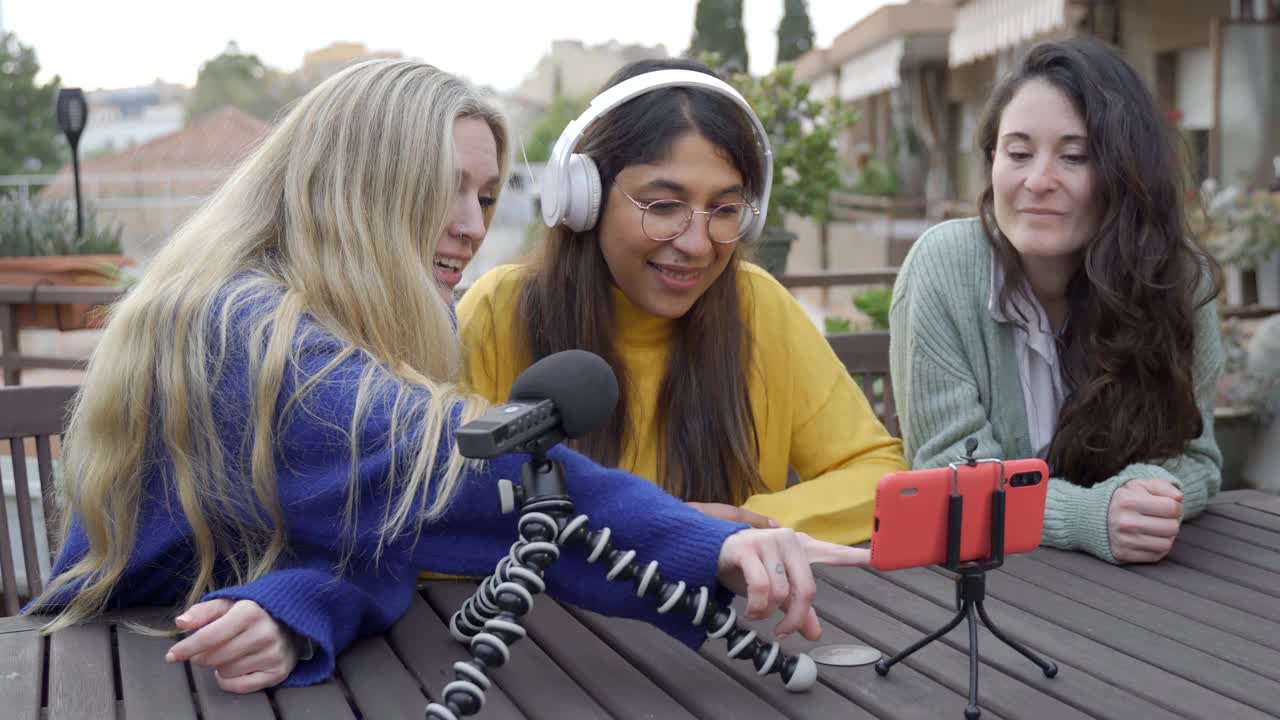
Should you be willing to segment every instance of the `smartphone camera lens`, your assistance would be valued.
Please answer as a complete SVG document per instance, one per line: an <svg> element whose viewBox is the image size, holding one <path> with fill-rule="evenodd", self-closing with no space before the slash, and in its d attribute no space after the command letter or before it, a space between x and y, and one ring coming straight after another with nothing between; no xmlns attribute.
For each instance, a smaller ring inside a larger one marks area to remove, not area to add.
<svg viewBox="0 0 1280 720"><path fill-rule="evenodd" d="M1010 479L1009 484L1014 487L1021 487L1037 485L1041 482L1041 473L1032 471L1034 472L1024 472L1013 475Z"/></svg>

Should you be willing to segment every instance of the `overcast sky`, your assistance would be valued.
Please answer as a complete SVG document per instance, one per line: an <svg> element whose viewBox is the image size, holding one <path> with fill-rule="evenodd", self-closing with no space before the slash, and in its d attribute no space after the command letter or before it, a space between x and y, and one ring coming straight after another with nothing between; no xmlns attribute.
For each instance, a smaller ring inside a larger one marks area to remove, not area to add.
<svg viewBox="0 0 1280 720"><path fill-rule="evenodd" d="M220 0L198 4L179 0L0 0L0 23L37 51L44 77L59 74L65 86L118 88L150 83L157 79L193 85L201 63L222 51L231 39L244 51L255 53L271 66L290 71L300 66L304 52L338 41L362 42L372 50L397 50L504 91L517 86L555 39L579 39L591 44L613 40L666 46L669 54L681 53L689 44L696 0L644 0L640 2L613 0L317 0ZM783 0L745 0L744 18L752 73L762 73L773 67ZM807 0L818 46L828 46L835 36L883 4L885 0Z"/></svg>

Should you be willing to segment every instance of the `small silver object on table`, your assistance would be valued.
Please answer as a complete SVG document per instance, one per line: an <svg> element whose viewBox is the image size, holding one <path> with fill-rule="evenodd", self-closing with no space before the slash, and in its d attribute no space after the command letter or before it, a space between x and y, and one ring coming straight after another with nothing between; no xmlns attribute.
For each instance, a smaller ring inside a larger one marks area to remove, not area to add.
<svg viewBox="0 0 1280 720"><path fill-rule="evenodd" d="M881 658L881 653L876 649L865 645L855 644L837 644L817 647L807 652L814 661L825 665L846 666L853 666L870 664Z"/></svg>

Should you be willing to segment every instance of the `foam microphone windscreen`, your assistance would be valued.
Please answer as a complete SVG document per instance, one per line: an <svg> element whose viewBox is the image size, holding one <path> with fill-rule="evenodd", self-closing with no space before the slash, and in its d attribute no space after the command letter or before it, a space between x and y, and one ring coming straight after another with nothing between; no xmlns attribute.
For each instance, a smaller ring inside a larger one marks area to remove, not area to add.
<svg viewBox="0 0 1280 720"><path fill-rule="evenodd" d="M517 378L510 393L510 401L551 399L560 417L562 430L567 437L576 438L602 427L613 413L619 393L616 377L611 367L599 356L583 350L568 350L553 354L536 362Z"/></svg>

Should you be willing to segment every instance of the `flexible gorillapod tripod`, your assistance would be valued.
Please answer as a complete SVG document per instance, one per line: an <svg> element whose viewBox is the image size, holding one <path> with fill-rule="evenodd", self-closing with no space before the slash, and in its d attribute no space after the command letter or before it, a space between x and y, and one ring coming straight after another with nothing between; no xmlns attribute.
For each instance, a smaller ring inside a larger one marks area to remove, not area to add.
<svg viewBox="0 0 1280 720"><path fill-rule="evenodd" d="M887 675L891 667L923 647L947 634L963 620L967 619L969 635L969 702L964 712L966 718L972 720L980 717L981 712L978 706L978 644L977 625L979 617L994 636L1032 661L1050 678L1055 677L1059 668L1051 661L1046 661L1024 646L1006 635L993 623L984 608L986 571L1001 567L1004 558L1005 498L1006 475L1003 461L998 459L975 459L973 455L978 445L976 438L966 440L966 454L960 463L951 463L953 487L948 506L948 535L946 568L958 573L956 581L958 611L952 619L940 628L891 658L878 660L874 669L881 676ZM990 553L984 560L960 562L963 513L963 498L959 492L959 467L993 463L1000 465L1000 484L992 494Z"/></svg>
<svg viewBox="0 0 1280 720"><path fill-rule="evenodd" d="M520 505L519 540L450 621L450 633L457 641L469 644L473 659L454 663L455 680L444 686L441 703L429 703L424 714L427 720L452 720L481 711L485 692L491 684L484 671L504 665L510 658L509 645L527 635L519 620L531 609L534 595L544 590L543 572L558 558L563 545L585 545L589 564L604 560L609 568L606 579L635 582L637 597L653 597L661 615L679 609L689 616L693 625L706 625L709 638L725 638L730 658L750 659L760 676L779 672L788 690L795 692L807 691L817 679L816 663L806 654L785 655L776 641L767 644L757 639L757 632L737 626L734 608L716 603L705 586L688 593L685 581L669 582L660 575L657 562L639 563L634 550L621 550L610 542L610 528L589 529L587 516L576 514L572 499L568 496L560 464L544 454L555 443L548 437L527 450L533 457L523 466L520 488L502 480L503 511L508 512Z"/></svg>

